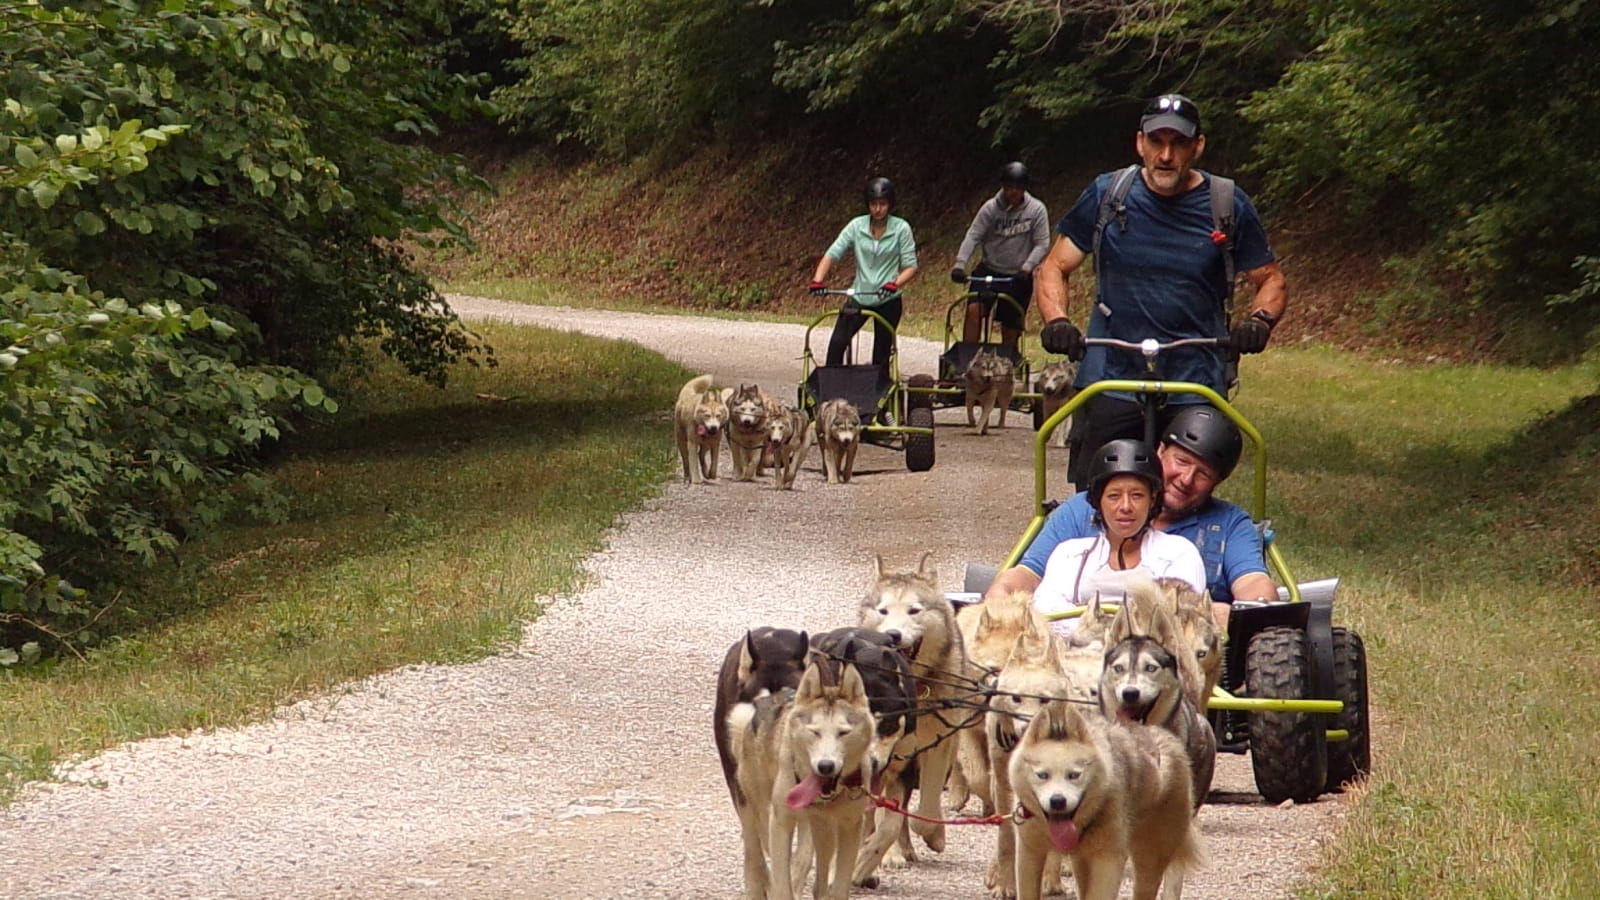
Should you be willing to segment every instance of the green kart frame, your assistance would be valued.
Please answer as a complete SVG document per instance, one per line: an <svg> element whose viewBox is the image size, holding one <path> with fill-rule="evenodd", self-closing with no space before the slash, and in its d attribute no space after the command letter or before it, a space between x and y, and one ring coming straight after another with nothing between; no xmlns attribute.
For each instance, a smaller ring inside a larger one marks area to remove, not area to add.
<svg viewBox="0 0 1600 900"><path fill-rule="evenodd" d="M1021 337L1016 354L1007 352L1002 344L992 340L993 313L987 309L982 320L983 340L975 342L956 340L955 314L958 309L963 312L972 299L992 293L996 303L1009 303L1023 319L1026 310L1011 294L996 290L970 289L954 300L947 308L944 320L943 350L938 359L938 373L934 376L914 376L909 388L913 404L934 407L962 406L965 401L964 375L979 351L990 348L1012 360L1021 389L1013 392L1010 408L1033 415L1036 428L1042 419L1042 396L1034 388L1031 371L1032 365L1024 352ZM967 283L991 288L995 282L1011 280L1002 276L972 276Z"/></svg>
<svg viewBox="0 0 1600 900"><path fill-rule="evenodd" d="M887 370L872 364L853 364L853 347L845 365L817 365L811 344L813 331L820 325L839 316L839 309L820 314L805 330L798 399L799 407L814 421L818 405L833 399L846 399L862 414L862 440L904 452L907 471L918 472L930 470L935 462L934 420L932 408L911 403L907 385L900 380L897 341L892 342ZM896 331L884 317L864 307L861 311L875 329L885 329L892 337ZM855 296L857 291L845 290L824 292Z"/></svg>
<svg viewBox="0 0 1600 900"><path fill-rule="evenodd" d="M1105 380L1085 387L1044 422L1034 438L1034 516L999 570L984 566L969 567L965 589L969 597L986 589L995 572L1016 565L1040 531L1055 505L1046 500L1047 446L1051 434L1091 398L1111 390L1145 396L1184 394L1199 396L1232 420L1255 449L1250 513L1262 537L1268 566L1280 586L1278 602L1258 603L1236 602L1230 615L1221 681L1206 707L1221 752L1250 753L1257 787L1267 802L1309 801L1371 771L1365 647L1355 630L1332 626L1332 600L1337 578L1301 585L1293 577L1266 516L1267 454L1263 436L1235 407L1210 387L1196 383L1155 380ZM1074 611L1048 616L1057 620L1081 614Z"/></svg>

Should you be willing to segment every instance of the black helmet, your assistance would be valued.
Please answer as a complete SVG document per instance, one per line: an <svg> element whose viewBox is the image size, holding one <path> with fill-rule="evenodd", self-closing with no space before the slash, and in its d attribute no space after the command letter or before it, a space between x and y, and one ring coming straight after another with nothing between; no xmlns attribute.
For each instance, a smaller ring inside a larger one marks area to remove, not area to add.
<svg viewBox="0 0 1600 900"><path fill-rule="evenodd" d="M1163 493L1163 472L1161 464L1154 451L1142 441L1130 439L1117 439L1108 442L1095 452L1088 465L1090 503L1098 517L1102 495L1108 483L1116 476L1131 475L1141 478L1151 487L1152 496L1151 520L1160 512Z"/></svg>
<svg viewBox="0 0 1600 900"><path fill-rule="evenodd" d="M881 198L887 200L892 204L895 200L895 188L893 182L888 178L879 176L871 179L867 182L864 192L865 201L870 202Z"/></svg>
<svg viewBox="0 0 1600 900"><path fill-rule="evenodd" d="M1216 471L1218 481L1226 479L1237 465L1242 449L1243 439L1238 427L1218 410L1208 405L1198 404L1188 406L1174 416L1164 433L1163 443L1179 446L1202 459Z"/></svg>
<svg viewBox="0 0 1600 900"><path fill-rule="evenodd" d="M1008 162L1002 169L1000 176L1000 185L1005 186L1012 186L1027 187L1029 183L1029 174L1025 165L1019 161Z"/></svg>

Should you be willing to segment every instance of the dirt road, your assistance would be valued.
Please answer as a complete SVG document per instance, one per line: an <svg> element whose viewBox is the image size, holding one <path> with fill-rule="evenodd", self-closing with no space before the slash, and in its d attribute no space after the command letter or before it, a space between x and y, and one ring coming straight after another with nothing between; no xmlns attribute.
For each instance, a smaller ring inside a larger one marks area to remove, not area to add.
<svg viewBox="0 0 1600 900"><path fill-rule="evenodd" d="M0 814L0 895L38 898L343 897L733 898L740 895L739 836L710 738L712 681L722 653L749 626L768 624L822 630L850 623L878 552L894 567L910 567L928 549L947 589L958 588L965 560L999 561L1025 525L1031 496L1030 432L1024 420L980 438L955 409L940 411L936 466L929 473L907 473L901 455L872 446L862 451L853 485L827 486L814 454L793 493L762 484L669 485L662 497L620 521L605 550L591 559L588 587L554 602L513 652L470 665L409 667L288 708L254 727L139 742L77 764L67 785L45 785ZM1188 882L1188 899L1288 897L1341 815L1338 798L1290 808L1266 807L1252 793L1247 760L1225 755L1215 785L1228 800L1200 812L1212 863ZM757 381L785 398L793 396L801 329L792 326L532 307L456 298L460 312L635 340L727 383ZM884 889L856 895L931 899L983 897L982 872L995 836L987 827L953 828L948 852L888 875ZM937 347L909 339L902 346L905 373L933 371Z"/></svg>

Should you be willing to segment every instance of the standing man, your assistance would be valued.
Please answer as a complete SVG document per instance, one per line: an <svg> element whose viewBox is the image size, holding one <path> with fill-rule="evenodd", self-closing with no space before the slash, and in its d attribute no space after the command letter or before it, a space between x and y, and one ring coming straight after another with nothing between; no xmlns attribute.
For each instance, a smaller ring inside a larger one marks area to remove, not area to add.
<svg viewBox="0 0 1600 900"><path fill-rule="evenodd" d="M1023 163L1015 161L1004 165L1000 175L1001 190L977 212L957 252L950 279L957 284L966 285L968 278L966 267L975 250L982 247L982 260L971 273L975 278L988 275L1012 278L1010 285L971 298L966 306L962 341L975 343L982 340L982 323L985 313L992 312L1001 325L1003 344L1015 354L1033 289L1033 272L1049 251L1050 227L1047 207L1028 192L1029 174ZM997 302L996 292L1009 294L1021 307Z"/></svg>
<svg viewBox="0 0 1600 900"><path fill-rule="evenodd" d="M1038 307L1044 323L1040 342L1047 351L1083 360L1076 383L1081 388L1101 379L1144 379L1143 361L1137 354L1106 347L1085 348L1084 336L1068 317L1067 278L1094 253L1098 292L1088 320L1088 336L1134 341L1227 336L1238 353L1261 353L1286 308L1286 285L1254 206L1242 190L1232 189L1231 230L1220 230L1214 220L1211 175L1195 167L1206 149L1199 110L1187 96L1168 94L1156 98L1145 109L1134 143L1141 162L1123 198L1106 203L1118 173L1103 173L1083 193L1057 227L1061 235L1036 273ZM1143 414L1131 394L1107 393L1091 398L1073 419L1068 477L1077 486L1084 485L1084 448L1095 448L1114 438L1143 436ZM1186 347L1162 355L1162 379L1193 382L1227 393L1226 358L1221 348ZM1242 270L1254 287L1254 301L1229 331L1227 303L1232 290L1228 272ZM1172 404L1200 403L1200 397L1173 395Z"/></svg>

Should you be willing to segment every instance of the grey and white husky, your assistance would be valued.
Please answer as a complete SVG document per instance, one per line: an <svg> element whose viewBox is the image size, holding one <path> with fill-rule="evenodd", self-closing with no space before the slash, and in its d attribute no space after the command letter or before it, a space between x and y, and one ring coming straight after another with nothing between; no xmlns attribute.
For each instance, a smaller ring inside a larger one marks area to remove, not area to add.
<svg viewBox="0 0 1600 900"><path fill-rule="evenodd" d="M785 406L778 414L769 415L767 421L768 439L762 462L772 467L775 487L787 490L791 488L812 444L813 436L810 418L802 411Z"/></svg>
<svg viewBox="0 0 1600 900"><path fill-rule="evenodd" d="M769 417L782 412L782 405L776 398L764 391L756 384L743 384L727 399L728 419L727 435L736 481L752 481L758 475L768 438L767 424Z"/></svg>
<svg viewBox="0 0 1600 900"><path fill-rule="evenodd" d="M1041 396L1043 419L1047 419L1057 411L1077 393L1073 383L1077 376L1078 364L1065 360L1052 363L1042 368L1036 381L1036 389ZM1052 435L1052 443L1056 446L1065 446L1070 423L1070 419L1061 423Z"/></svg>
<svg viewBox="0 0 1600 900"><path fill-rule="evenodd" d="M1216 745L1213 729L1193 699L1204 680L1194 655L1168 610L1162 590L1147 580L1129 582L1129 596L1110 624L1106 638L1108 648L1100 684L1100 704L1105 717L1121 722L1151 725L1167 730L1180 739L1190 762L1194 809L1198 809L1209 791L1214 772Z"/></svg>
<svg viewBox="0 0 1600 900"><path fill-rule="evenodd" d="M965 399L968 427L978 425L975 419L975 410L982 409L982 421L978 431L982 435L986 435L991 411L998 405L1000 412L998 427L1004 429L1006 414L1015 389L1014 366L1011 360L990 348L984 348L975 355L964 376L966 392Z"/></svg>
<svg viewBox="0 0 1600 900"><path fill-rule="evenodd" d="M843 398L835 398L822 403L818 408L815 422L817 441L823 455L827 484L847 483L851 480L856 453L860 443L862 423L859 412L853 404Z"/></svg>

